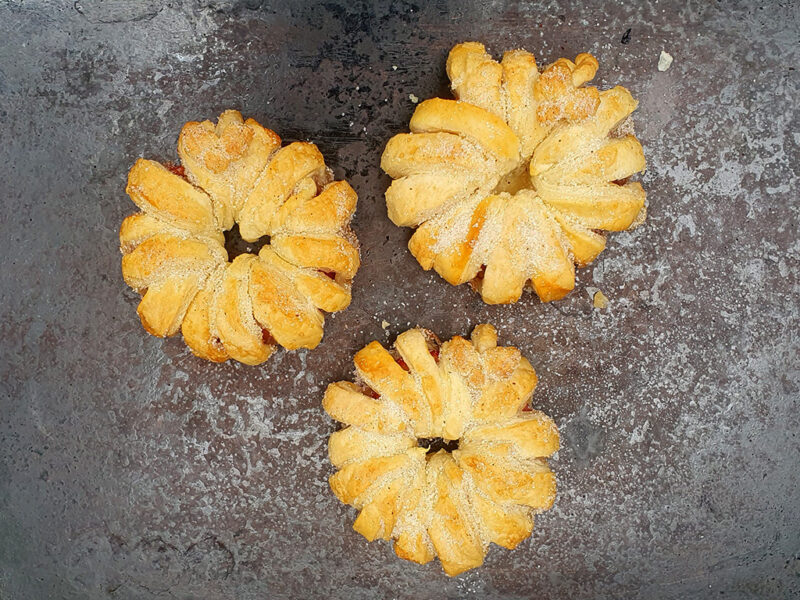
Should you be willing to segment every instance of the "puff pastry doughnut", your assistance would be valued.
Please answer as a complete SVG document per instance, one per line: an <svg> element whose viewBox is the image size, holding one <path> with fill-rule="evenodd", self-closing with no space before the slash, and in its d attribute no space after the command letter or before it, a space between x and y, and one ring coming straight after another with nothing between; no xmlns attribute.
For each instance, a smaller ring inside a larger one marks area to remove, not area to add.
<svg viewBox="0 0 800 600"><path fill-rule="evenodd" d="M336 497L360 510L353 527L368 540L393 539L397 556L422 564L438 556L445 572L452 576L481 565L490 542L512 549L531 534L534 514L552 507L557 485L546 459L559 448L559 434L551 418L528 407L537 379L534 369L515 347L497 347L497 333L491 325L478 325L469 341L457 336L442 344L428 331L414 328L397 337L393 353L374 341L358 352L354 358L359 384L341 381L328 386L322 403L327 413L347 426L331 435L328 456L338 470L329 480Z"/></svg>
<svg viewBox="0 0 800 600"><path fill-rule="evenodd" d="M605 247L604 231L621 231L644 219L645 193L638 182L627 182L630 176L645 169L643 150L635 135L623 133L627 119L638 104L623 86L603 91L583 85L594 77L599 64L593 56L581 53L574 61L562 58L540 72L532 54L520 49L506 52L499 63L491 58L480 43L468 42L453 47L447 61L447 71L456 100L435 98L419 103L410 121L410 133L396 135L388 141L380 165L394 180L385 194L389 217L398 226L417 227L408 247L425 270L434 269L453 286L470 281L486 303L515 303L529 284L543 302L563 298L574 286L574 267L588 265Z"/></svg>
<svg viewBox="0 0 800 600"><path fill-rule="evenodd" d="M130 170L126 191L141 211L124 219L120 232L123 278L128 285L144 295L137 310L145 329L154 336L170 336L181 330L186 343L197 356L219 363L230 358L248 364L262 363L280 346L289 349L316 347L323 336L324 312L338 312L349 305L351 282L360 264L358 243L348 226L357 204L356 192L345 181L334 181L316 145L299 141L282 147L279 135L230 109L221 115L216 125L209 121L186 123L177 142L182 166L169 168L151 160L139 159ZM223 232L238 224L242 239L251 241L270 236L257 255L244 253L229 261Z"/></svg>

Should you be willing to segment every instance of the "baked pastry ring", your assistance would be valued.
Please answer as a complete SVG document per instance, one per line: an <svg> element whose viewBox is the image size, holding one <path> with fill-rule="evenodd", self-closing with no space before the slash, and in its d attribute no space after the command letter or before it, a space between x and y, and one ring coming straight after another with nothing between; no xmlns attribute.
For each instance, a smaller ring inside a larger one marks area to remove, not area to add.
<svg viewBox="0 0 800 600"><path fill-rule="evenodd" d="M545 459L559 449L559 435L553 420L527 406L538 380L533 368L515 347L497 347L497 331L490 325L478 325L469 341L457 336L440 345L431 332L416 328L398 335L393 353L374 341L357 353L354 360L360 385L341 381L328 386L322 403L329 415L347 426L331 435L328 456L338 471L329 479L333 492L342 501L361 510L352 527L370 541L377 538L392 539L398 557L424 564L438 555L445 572L452 576L481 565L491 541L512 550L533 531L533 514L553 506L557 483Z"/></svg>
<svg viewBox="0 0 800 600"><path fill-rule="evenodd" d="M124 219L120 232L123 278L128 285L144 295L137 309L145 330L158 337L172 336L180 329L188 346L198 356L218 363L229 358L248 364L262 363L280 346L289 349L317 347L323 335L324 312L337 312L349 306L351 282L360 264L358 242L348 226L357 204L357 195L346 181L335 181L316 145L298 141L282 147L278 134L230 109L221 115L216 126L210 121L186 123L177 142L182 167L166 167L152 160L139 159L129 172L126 191L141 211ZM252 242L270 236L257 255L244 253L229 261L223 233L237 223L242 239Z"/></svg>
<svg viewBox="0 0 800 600"><path fill-rule="evenodd" d="M389 217L398 226L418 227L409 242L409 249L426 271L433 268L453 286L470 281L486 303L516 303L528 281L543 302L562 298L575 286L574 267L588 265L605 247L604 231L621 231L644 219L645 192L639 183L626 180L646 167L641 145L625 124L638 104L622 86L603 91L583 86L597 73L598 61L589 54L579 54L574 62L563 58L539 72L533 55L523 50L507 51L499 64L486 53L483 44L468 42L453 47L447 61L447 71L456 100L435 98L419 103L410 121L411 133L396 135L388 141L380 165L394 180L385 194Z"/></svg>

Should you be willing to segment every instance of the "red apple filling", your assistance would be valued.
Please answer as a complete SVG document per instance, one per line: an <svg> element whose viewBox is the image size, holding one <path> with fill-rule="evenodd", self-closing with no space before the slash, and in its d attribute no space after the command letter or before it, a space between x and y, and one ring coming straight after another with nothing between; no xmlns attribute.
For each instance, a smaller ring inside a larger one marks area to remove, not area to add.
<svg viewBox="0 0 800 600"><path fill-rule="evenodd" d="M171 162L166 162L163 166L168 170L174 174L184 179L186 179L185 169L183 165L181 165Z"/></svg>
<svg viewBox="0 0 800 600"><path fill-rule="evenodd" d="M277 343L276 339L272 335L268 329L262 327L262 342L266 345L276 345Z"/></svg>
<svg viewBox="0 0 800 600"><path fill-rule="evenodd" d="M371 398L376 399L380 398L380 394L379 394L374 390L368 386L364 385L363 387L362 385L362 393L363 393Z"/></svg>

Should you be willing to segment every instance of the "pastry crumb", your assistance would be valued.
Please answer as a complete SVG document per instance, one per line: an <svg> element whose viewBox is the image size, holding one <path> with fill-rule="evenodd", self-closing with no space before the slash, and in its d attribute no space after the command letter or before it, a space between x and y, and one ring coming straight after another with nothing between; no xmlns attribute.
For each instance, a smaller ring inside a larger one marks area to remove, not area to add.
<svg viewBox="0 0 800 600"><path fill-rule="evenodd" d="M382 320L381 325L381 326L384 330L388 330L390 323L385 320Z"/></svg>
<svg viewBox="0 0 800 600"><path fill-rule="evenodd" d="M396 71L398 67L396 65L392 65L392 70L395 70Z"/></svg>
<svg viewBox="0 0 800 600"><path fill-rule="evenodd" d="M603 309L607 307L609 303L609 300L602 291L598 290L593 297L593 306L598 309Z"/></svg>
<svg viewBox="0 0 800 600"><path fill-rule="evenodd" d="M408 98L412 103L416 104L419 102L419 98L415 95L412 93L413 94L409 94Z"/></svg>
<svg viewBox="0 0 800 600"><path fill-rule="evenodd" d="M669 69L673 61L673 57L668 53L662 50L660 54L657 67L659 71L663 72Z"/></svg>

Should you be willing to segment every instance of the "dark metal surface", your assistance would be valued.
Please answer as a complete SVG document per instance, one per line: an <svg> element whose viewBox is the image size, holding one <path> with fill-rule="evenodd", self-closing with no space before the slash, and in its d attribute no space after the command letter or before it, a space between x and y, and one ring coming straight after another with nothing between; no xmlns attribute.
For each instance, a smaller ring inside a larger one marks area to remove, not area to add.
<svg viewBox="0 0 800 600"><path fill-rule="evenodd" d="M2 193L0 299L0 599L195 598L797 598L800 567L798 308L798 8L795 2L651 4L552 3L521 6L499 1L392 3L390 8L356 2L271 8L255 2L78 2L9 2L0 3L0 189ZM389 180L378 169L380 151L391 134L405 130L414 106L408 97L445 94L444 58L453 43L472 39L486 42L494 53L525 46L543 63L588 50L600 58L600 85L624 84L641 101L635 120L648 157L649 218L644 228L612 236L606 253L581 274L576 291L566 300L544 306L530 296L512 307L487 307L467 287L455 288L421 269L404 248L410 234L387 221L382 194ZM328 319L324 342L313 352L280 353L261 368L196 360L179 339L164 341L145 335L135 314L137 298L120 280L117 226L134 207L123 193L126 171L137 156L174 160L176 136L184 121L212 117L232 106L291 139L314 139L339 177L347 177L361 197L354 225L364 249L351 308ZM558 420L564 445L554 463L561 489L554 509L538 518L534 535L513 553L493 546L483 568L448 581L436 563L421 567L396 559L388 543L367 543L350 528L356 513L335 500L327 486L326 438L334 426L319 407L325 384L350 374L352 353L372 339L388 341L409 325L425 325L444 337L467 333L482 320L496 324L503 342L522 347L541 377L534 403ZM591 288L601 288L612 302L605 311L591 308ZM656 71L661 49L676 57L670 71Z"/></svg>

